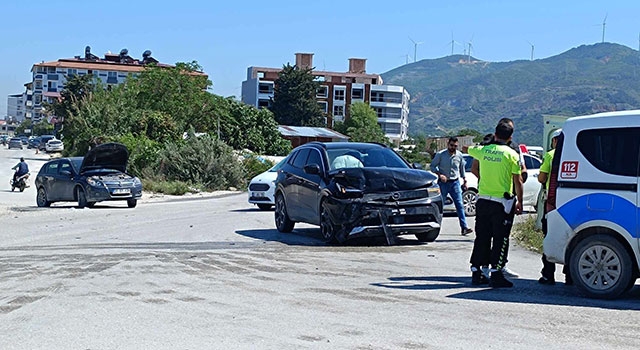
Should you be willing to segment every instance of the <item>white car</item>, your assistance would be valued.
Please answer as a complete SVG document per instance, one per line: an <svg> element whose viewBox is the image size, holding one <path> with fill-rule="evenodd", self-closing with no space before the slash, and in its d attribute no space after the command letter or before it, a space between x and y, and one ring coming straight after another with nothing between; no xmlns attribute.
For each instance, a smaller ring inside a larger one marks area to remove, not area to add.
<svg viewBox="0 0 640 350"><path fill-rule="evenodd" d="M284 158L270 169L254 177L250 182L248 189L248 196L249 194L248 203L255 204L262 210L269 210L274 204L274 195L275 185L274 183L277 177L277 171L285 163L287 158Z"/></svg>
<svg viewBox="0 0 640 350"><path fill-rule="evenodd" d="M527 169L528 177L523 187L523 206L535 206L538 199L538 194L542 186L537 179L542 161L538 158L528 154L524 154L525 165ZM473 158L467 154L463 154L466 163L465 174L467 182L467 190L463 191L462 198L466 216L475 216L476 210L476 203L478 196L478 180L476 176L471 173L471 169ZM444 211L455 211L455 205L449 195L444 204Z"/></svg>
<svg viewBox="0 0 640 350"><path fill-rule="evenodd" d="M48 152L62 152L64 149L64 145L62 141L57 139L52 139L48 141L47 142L45 146L45 151Z"/></svg>

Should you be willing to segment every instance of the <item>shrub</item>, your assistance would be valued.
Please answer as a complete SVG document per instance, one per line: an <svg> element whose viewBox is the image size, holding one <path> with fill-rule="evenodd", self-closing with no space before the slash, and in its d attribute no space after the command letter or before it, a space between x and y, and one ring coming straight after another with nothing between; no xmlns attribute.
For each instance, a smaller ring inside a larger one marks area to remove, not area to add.
<svg viewBox="0 0 640 350"><path fill-rule="evenodd" d="M158 162L159 152L162 147L160 143L152 140L144 136L135 136L129 133L123 136L117 137L113 141L124 144L127 148L129 152L128 169L129 173L136 176L141 176L144 169L152 167Z"/></svg>
<svg viewBox="0 0 640 350"><path fill-rule="evenodd" d="M158 174L170 181L180 181L191 184L200 185L206 190L219 190L242 186L244 181L244 170L241 163L234 156L232 148L216 138L206 134L196 137L191 130L187 139L165 144L159 153Z"/></svg>
<svg viewBox="0 0 640 350"><path fill-rule="evenodd" d="M167 181L147 179L142 179L144 191L149 191L158 193L162 193L170 195L183 195L188 192L192 191L191 187L187 183L179 181Z"/></svg>
<svg viewBox="0 0 640 350"><path fill-rule="evenodd" d="M249 156L242 161L243 165L245 169L246 179L248 182L255 176L264 172L274 166L273 162L267 159L263 159L255 156Z"/></svg>
<svg viewBox="0 0 640 350"><path fill-rule="evenodd" d="M517 242L524 247L539 253L542 253L543 243L543 236L542 231L536 228L536 221L537 215L528 215L523 222L518 223L514 225L513 235Z"/></svg>

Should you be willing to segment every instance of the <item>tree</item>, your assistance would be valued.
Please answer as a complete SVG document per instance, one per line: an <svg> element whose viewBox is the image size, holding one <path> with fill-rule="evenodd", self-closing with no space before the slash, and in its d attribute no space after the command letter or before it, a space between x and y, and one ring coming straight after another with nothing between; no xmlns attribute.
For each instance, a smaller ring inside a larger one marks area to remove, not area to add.
<svg viewBox="0 0 640 350"><path fill-rule="evenodd" d="M287 64L283 68L275 82L274 96L271 109L277 122L281 125L300 126L326 126L324 113L318 105L316 98L317 89L319 88L319 83L315 81L310 68L301 68Z"/></svg>
<svg viewBox="0 0 640 350"><path fill-rule="evenodd" d="M461 135L463 136L467 135L469 136L473 136L473 142L479 142L483 140L484 134L483 134L478 131L474 129L469 128L465 128L458 131L457 135ZM454 136L456 135L452 135L450 136Z"/></svg>
<svg viewBox="0 0 640 350"><path fill-rule="evenodd" d="M350 107L350 117L344 122L344 126L338 126L338 129L342 129L350 138L350 141L357 142L376 142L386 144L390 143L388 139L384 134L383 130L377 122L377 113L367 104L363 102L355 102Z"/></svg>

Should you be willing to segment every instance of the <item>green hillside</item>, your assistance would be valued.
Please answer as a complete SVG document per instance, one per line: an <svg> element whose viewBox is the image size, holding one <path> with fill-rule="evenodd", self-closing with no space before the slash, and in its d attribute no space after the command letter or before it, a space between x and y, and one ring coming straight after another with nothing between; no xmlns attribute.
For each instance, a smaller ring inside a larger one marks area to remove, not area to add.
<svg viewBox="0 0 640 350"><path fill-rule="evenodd" d="M385 84L405 86L411 95L409 130L410 135L442 135L465 128L472 128L484 132L491 132L501 117L509 117L515 120L516 132L514 136L519 142L536 145L542 142L542 114L549 114L571 116L617 110L640 109L640 55L637 51L622 45L610 43L584 45L552 57L532 61L524 60L508 62L487 62L461 55L455 55L437 59L424 60L402 66L382 74Z"/></svg>

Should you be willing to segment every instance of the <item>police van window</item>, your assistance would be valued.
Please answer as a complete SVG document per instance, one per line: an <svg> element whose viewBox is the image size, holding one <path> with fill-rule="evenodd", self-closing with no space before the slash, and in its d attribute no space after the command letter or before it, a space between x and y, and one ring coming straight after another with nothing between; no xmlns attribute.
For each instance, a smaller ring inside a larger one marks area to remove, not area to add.
<svg viewBox="0 0 640 350"><path fill-rule="evenodd" d="M579 150L592 165L598 169L609 174L625 176L638 176L638 163L640 148L640 128L610 128L608 129L596 129L581 131L577 137L577 145Z"/></svg>
<svg viewBox="0 0 640 350"><path fill-rule="evenodd" d="M296 156L292 165L297 168L298 168L302 169L304 166L309 153L309 149L308 148L304 148L304 149L299 150L297 156Z"/></svg>

